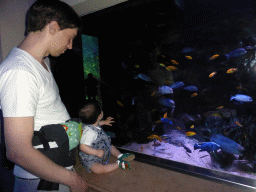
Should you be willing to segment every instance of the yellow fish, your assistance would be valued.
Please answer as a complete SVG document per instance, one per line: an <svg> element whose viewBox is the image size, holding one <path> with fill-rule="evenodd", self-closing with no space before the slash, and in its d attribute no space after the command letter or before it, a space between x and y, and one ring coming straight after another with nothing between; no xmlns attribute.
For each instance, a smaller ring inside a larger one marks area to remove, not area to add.
<svg viewBox="0 0 256 192"><path fill-rule="evenodd" d="M193 58L190 56L184 56L188 59L191 60Z"/></svg>
<svg viewBox="0 0 256 192"><path fill-rule="evenodd" d="M171 60L172 64L176 64L175 65L179 64L177 61L173 60Z"/></svg>
<svg viewBox="0 0 256 192"><path fill-rule="evenodd" d="M124 105L119 101L117 101L117 104L120 106L124 107Z"/></svg>
<svg viewBox="0 0 256 192"><path fill-rule="evenodd" d="M136 68L137 68L141 67L138 65L133 66Z"/></svg>
<svg viewBox="0 0 256 192"><path fill-rule="evenodd" d="M161 138L157 135L151 135L146 138L148 139L155 139L155 138L161 142L162 142Z"/></svg>
<svg viewBox="0 0 256 192"><path fill-rule="evenodd" d="M215 109L221 109L225 106L220 106Z"/></svg>
<svg viewBox="0 0 256 192"><path fill-rule="evenodd" d="M197 93L194 93L190 96L193 97L194 97L198 95Z"/></svg>
<svg viewBox="0 0 256 192"><path fill-rule="evenodd" d="M214 55L208 60L212 60L217 58L218 57L220 56L217 54Z"/></svg>
<svg viewBox="0 0 256 192"><path fill-rule="evenodd" d="M227 69L227 73L231 74L232 73L236 72L237 70L237 68L230 68L228 71Z"/></svg>
<svg viewBox="0 0 256 192"><path fill-rule="evenodd" d="M160 62L160 66L165 67L166 67L165 64L161 63Z"/></svg>
<svg viewBox="0 0 256 192"><path fill-rule="evenodd" d="M192 126L189 128L193 129L194 127L194 125L190 125Z"/></svg>
<svg viewBox="0 0 256 192"><path fill-rule="evenodd" d="M179 68L177 68L173 66L169 66L165 68L170 71L174 71L178 69Z"/></svg>
<svg viewBox="0 0 256 192"><path fill-rule="evenodd" d="M196 133L191 131L185 133L187 137L188 136L192 136L196 135Z"/></svg>
<svg viewBox="0 0 256 192"><path fill-rule="evenodd" d="M180 126L179 128L178 126L177 129L181 130Z"/></svg>
<svg viewBox="0 0 256 192"><path fill-rule="evenodd" d="M217 72L212 72L209 76L209 78L213 77Z"/></svg>

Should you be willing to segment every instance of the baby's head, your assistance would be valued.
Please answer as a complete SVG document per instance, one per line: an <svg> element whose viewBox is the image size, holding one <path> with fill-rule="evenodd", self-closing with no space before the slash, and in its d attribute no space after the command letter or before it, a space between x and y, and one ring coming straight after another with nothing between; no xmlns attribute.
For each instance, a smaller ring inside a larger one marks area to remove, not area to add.
<svg viewBox="0 0 256 192"><path fill-rule="evenodd" d="M94 124L98 121L100 121L103 117L103 113L101 105L98 101L94 100L89 100L86 104L79 112L79 117L82 121L83 124Z"/></svg>

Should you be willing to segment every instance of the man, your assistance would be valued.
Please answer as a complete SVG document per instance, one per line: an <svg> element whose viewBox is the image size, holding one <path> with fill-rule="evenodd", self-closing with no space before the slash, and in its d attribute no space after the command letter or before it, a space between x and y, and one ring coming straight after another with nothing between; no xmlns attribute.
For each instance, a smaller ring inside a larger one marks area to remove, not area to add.
<svg viewBox="0 0 256 192"><path fill-rule="evenodd" d="M0 66L0 106L3 112L6 149L6 155L9 160L15 163L14 171L15 179L15 184L14 191L36 191L41 179L58 184L59 191L65 191L80 192L85 191L87 187L86 183L78 174L73 171L73 165L65 168L55 163L36 149L32 144L32 140L34 135L34 131L38 131L45 125L62 123L71 118L60 98L58 88L51 72L49 62L46 58L49 55L58 57L68 49L72 49L72 44L75 37L81 24L80 18L70 6L63 2L56 0L39 0L30 7L27 17L27 35L21 43L11 51L8 57L4 60ZM57 146L50 146L51 149Z"/></svg>

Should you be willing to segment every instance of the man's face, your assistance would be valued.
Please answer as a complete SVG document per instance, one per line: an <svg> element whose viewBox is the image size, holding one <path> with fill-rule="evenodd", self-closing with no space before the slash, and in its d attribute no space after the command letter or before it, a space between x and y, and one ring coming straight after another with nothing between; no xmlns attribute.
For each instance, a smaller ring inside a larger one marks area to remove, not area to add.
<svg viewBox="0 0 256 192"><path fill-rule="evenodd" d="M67 49L72 49L73 40L77 34L77 28L72 29L68 28L68 29L61 30L57 32L54 36L50 46L50 55L56 57L57 57L64 53Z"/></svg>

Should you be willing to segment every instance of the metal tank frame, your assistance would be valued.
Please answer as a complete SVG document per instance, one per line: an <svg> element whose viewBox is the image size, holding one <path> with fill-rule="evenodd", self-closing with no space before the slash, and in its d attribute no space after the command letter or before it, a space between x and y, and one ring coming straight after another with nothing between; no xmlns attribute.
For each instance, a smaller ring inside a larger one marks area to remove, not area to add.
<svg viewBox="0 0 256 192"><path fill-rule="evenodd" d="M256 180L254 179L244 177L231 174L220 171L205 168L187 164L179 162L161 158L152 156L121 148L122 147L116 147L123 153L131 153L135 154L136 158L135 161L136 161L152 165L158 167L181 173L200 178L208 180L215 182L223 183L234 186L241 189L256 189Z"/></svg>

